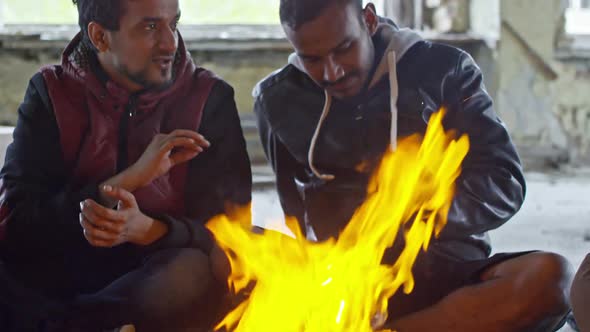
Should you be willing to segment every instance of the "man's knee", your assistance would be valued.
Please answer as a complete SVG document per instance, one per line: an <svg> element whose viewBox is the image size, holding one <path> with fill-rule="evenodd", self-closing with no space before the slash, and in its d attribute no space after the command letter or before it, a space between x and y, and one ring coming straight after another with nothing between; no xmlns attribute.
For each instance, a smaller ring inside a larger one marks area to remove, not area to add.
<svg viewBox="0 0 590 332"><path fill-rule="evenodd" d="M213 277L209 262L209 258L204 252L197 249L186 248L180 249L170 249L161 253L167 257L165 263L160 267L161 269L159 273L163 282L167 283L170 289L174 291L188 296L192 296L200 294L207 290L211 282Z"/></svg>
<svg viewBox="0 0 590 332"><path fill-rule="evenodd" d="M530 316L533 320L538 314L542 317L555 317L556 319L568 313L570 307L569 302L569 295L573 274L573 270L571 264L562 256L552 253L539 252L524 256L525 259L522 266L521 271L516 277L516 281L513 285L517 294L522 298L521 309L523 316Z"/></svg>
<svg viewBox="0 0 590 332"><path fill-rule="evenodd" d="M145 286L139 300L140 304L144 312L167 312L190 306L201 299L207 292L213 281L213 277L210 267L208 256L203 252L196 249L184 248L182 249L168 249L155 254L147 263L156 265L149 268L153 271L147 277L145 281Z"/></svg>

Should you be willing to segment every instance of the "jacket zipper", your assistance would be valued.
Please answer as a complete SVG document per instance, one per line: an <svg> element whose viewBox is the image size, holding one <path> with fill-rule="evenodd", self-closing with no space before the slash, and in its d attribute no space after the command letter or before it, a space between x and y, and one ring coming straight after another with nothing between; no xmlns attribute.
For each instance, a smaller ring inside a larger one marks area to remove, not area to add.
<svg viewBox="0 0 590 332"><path fill-rule="evenodd" d="M120 173L128 167L128 146L129 126L131 118L135 116L136 112L137 95L131 95L125 108L125 110L121 116L119 127L118 146L117 169L117 173Z"/></svg>

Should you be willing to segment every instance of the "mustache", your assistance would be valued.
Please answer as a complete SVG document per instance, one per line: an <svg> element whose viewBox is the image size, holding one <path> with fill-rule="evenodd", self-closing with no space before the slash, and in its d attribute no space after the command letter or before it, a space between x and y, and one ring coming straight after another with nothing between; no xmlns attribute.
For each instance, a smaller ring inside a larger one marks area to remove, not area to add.
<svg viewBox="0 0 590 332"><path fill-rule="evenodd" d="M335 86L344 82L358 75L358 73L356 72L352 72L347 74L335 81L321 81L320 83L321 87L325 89Z"/></svg>

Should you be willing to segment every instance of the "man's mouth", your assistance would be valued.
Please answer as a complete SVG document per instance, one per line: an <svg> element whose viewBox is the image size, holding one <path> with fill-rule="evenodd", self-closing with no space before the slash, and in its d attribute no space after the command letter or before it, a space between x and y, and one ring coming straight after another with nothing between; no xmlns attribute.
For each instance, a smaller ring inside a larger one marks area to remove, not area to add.
<svg viewBox="0 0 590 332"><path fill-rule="evenodd" d="M153 59L153 62L157 64L162 70L165 70L170 69L174 60L174 57L172 56L161 56Z"/></svg>
<svg viewBox="0 0 590 332"><path fill-rule="evenodd" d="M355 81L355 76L348 76L334 83L332 83L325 85L325 89L339 94L344 93L353 88L355 84L356 80Z"/></svg>

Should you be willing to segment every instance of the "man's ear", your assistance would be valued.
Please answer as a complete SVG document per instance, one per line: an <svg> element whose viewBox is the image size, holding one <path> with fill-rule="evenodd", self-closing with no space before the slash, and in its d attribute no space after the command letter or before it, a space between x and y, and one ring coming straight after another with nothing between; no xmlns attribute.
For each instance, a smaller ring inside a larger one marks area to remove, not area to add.
<svg viewBox="0 0 590 332"><path fill-rule="evenodd" d="M371 36L373 36L377 30L378 22L379 21L374 4L369 2L362 11L363 19L368 30Z"/></svg>
<svg viewBox="0 0 590 332"><path fill-rule="evenodd" d="M87 29L89 38L91 42L96 48L100 52L106 52L110 47L110 39L108 35L108 31L102 26L98 23L94 22L90 22Z"/></svg>

